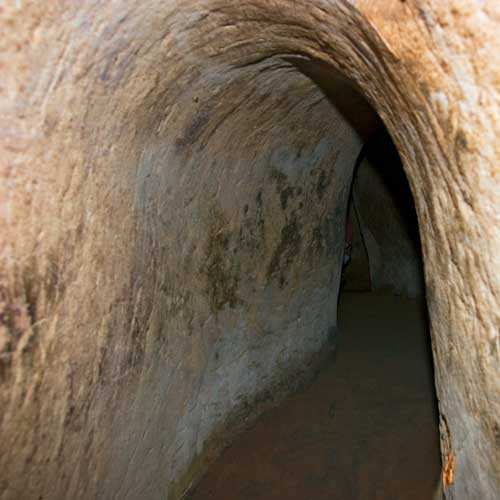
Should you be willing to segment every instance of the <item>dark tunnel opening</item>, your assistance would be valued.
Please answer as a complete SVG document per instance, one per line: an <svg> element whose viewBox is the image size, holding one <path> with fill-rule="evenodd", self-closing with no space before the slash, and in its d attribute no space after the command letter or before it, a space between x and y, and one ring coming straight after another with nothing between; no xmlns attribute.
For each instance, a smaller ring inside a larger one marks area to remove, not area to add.
<svg viewBox="0 0 500 500"><path fill-rule="evenodd" d="M355 164L348 204L346 223L346 246L349 263L343 270L342 289L356 291L370 290L391 292L425 301L425 287L423 261L417 216L412 193L397 150L385 127L381 127L366 141Z"/></svg>

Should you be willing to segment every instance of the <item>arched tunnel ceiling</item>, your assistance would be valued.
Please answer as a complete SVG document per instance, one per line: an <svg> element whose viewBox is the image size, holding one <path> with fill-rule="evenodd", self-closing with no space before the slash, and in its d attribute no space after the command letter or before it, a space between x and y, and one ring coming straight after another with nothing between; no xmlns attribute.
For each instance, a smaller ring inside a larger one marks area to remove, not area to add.
<svg viewBox="0 0 500 500"><path fill-rule="evenodd" d="M398 148L415 197L423 249L442 426L443 460L453 455L456 471L449 498L494 498L499 485L498 414L498 224L498 146L498 7L495 2L359 1L139 1L123 0L111 3L13 3L2 6L2 66L6 68L1 98L2 111L0 208L2 245L0 282L2 443L0 466L7 478L2 485L4 498L73 497L158 498L179 493L201 470L208 445L231 427L234 417L273 390L276 396L291 389L282 383L312 366L334 325L346 203L354 162L366 136L379 125L367 101L383 120Z"/></svg>

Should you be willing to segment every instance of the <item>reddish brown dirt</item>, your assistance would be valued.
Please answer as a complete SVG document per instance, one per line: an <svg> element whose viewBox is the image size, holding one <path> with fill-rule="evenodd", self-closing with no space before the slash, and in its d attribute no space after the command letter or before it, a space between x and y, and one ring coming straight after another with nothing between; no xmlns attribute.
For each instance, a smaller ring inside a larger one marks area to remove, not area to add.
<svg viewBox="0 0 500 500"><path fill-rule="evenodd" d="M343 297L340 307L340 334L337 354L308 388L290 397L279 407L261 416L254 426L229 447L212 467L189 498L193 500L245 500L249 499L332 500L369 499L392 500L423 500L432 498L439 480L440 466L436 408L425 317L417 302L402 298L371 294L348 294Z"/></svg>

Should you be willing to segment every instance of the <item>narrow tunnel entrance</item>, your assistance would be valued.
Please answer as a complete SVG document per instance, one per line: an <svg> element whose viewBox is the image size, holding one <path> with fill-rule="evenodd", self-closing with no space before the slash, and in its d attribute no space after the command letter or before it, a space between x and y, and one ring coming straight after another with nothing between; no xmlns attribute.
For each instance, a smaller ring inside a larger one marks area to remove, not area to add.
<svg viewBox="0 0 500 500"><path fill-rule="evenodd" d="M334 336L335 349L313 382L258 419L255 425L226 450L188 497L193 500L216 499L343 499L440 499L440 461L437 402L434 387L434 378L418 227L412 195L396 149L387 131L382 127L366 141L355 167L346 215L346 238L338 307L338 328Z"/></svg>

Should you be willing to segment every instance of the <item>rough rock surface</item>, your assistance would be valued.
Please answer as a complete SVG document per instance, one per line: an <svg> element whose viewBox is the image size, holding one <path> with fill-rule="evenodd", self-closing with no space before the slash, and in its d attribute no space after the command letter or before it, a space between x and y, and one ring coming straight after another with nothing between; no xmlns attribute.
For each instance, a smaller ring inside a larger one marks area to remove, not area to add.
<svg viewBox="0 0 500 500"><path fill-rule="evenodd" d="M454 480L446 489L447 498L495 499L500 485L500 398L498 330L500 238L498 220L499 49L498 42L500 7L495 0L481 2L418 0L252 0L236 2L225 0L134 0L66 2L6 1L0 6L2 74L0 108L0 499L174 498L197 474L204 447L233 414L304 370L321 349L334 325L346 205L355 158L375 119L346 83L348 79L376 109L396 144L413 191L421 234L442 426L442 449L447 477Z"/></svg>

